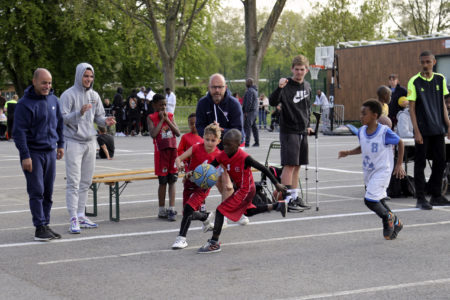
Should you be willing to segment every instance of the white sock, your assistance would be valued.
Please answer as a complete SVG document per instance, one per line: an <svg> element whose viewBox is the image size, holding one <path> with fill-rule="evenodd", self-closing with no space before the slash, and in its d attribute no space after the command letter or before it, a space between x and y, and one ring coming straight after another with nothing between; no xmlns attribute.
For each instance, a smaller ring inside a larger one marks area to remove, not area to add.
<svg viewBox="0 0 450 300"><path fill-rule="evenodd" d="M296 199L298 195L298 189L292 189L293 192L291 194L293 200L297 200Z"/></svg>
<svg viewBox="0 0 450 300"><path fill-rule="evenodd" d="M159 207L159 212L164 212L165 211L165 207L163 206L164 207Z"/></svg>
<svg viewBox="0 0 450 300"><path fill-rule="evenodd" d="M85 214L83 213L77 213L77 218L84 218L85 216Z"/></svg>
<svg viewBox="0 0 450 300"><path fill-rule="evenodd" d="M287 195L285 199L284 199L286 203L289 203L291 199L296 199L292 196L294 196L295 190L293 189L289 189L286 191L290 194L288 195Z"/></svg>
<svg viewBox="0 0 450 300"><path fill-rule="evenodd" d="M173 206L169 206L169 210L174 211L175 211L175 207Z"/></svg>

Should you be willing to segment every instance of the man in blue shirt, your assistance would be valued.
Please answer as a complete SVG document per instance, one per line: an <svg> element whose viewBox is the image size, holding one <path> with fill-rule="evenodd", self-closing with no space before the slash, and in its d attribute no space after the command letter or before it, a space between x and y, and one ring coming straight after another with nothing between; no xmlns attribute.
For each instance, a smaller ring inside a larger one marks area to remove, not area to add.
<svg viewBox="0 0 450 300"><path fill-rule="evenodd" d="M56 159L61 159L64 154L63 119L61 114L57 97L52 92L52 77L49 71L39 67L34 73L33 80L33 85L27 88L24 95L17 104L15 111L15 121L13 131L14 141L20 155L21 164L27 183L27 189L33 224L36 228L34 240L47 241L61 238L61 235L55 232L49 227L52 202L53 187L56 173Z"/></svg>

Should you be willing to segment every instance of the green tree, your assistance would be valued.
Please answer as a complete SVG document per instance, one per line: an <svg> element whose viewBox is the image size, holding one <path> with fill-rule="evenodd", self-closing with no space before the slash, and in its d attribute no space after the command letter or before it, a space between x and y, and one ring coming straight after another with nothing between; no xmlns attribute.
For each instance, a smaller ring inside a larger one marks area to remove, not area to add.
<svg viewBox="0 0 450 300"><path fill-rule="evenodd" d="M53 86L58 94L68 87L73 84L76 64L86 61L92 64L96 71L96 89L101 88L105 82L109 82L114 58L114 40L108 25L106 15L92 8L98 7L98 2L93 0L75 1L52 0L46 1L10 1L2 0L0 8L0 38L3 47L0 53L0 68L7 73L7 79L12 81L18 94L22 95L25 88L31 81L33 71L38 67L43 67L49 69L53 76Z"/></svg>
<svg viewBox="0 0 450 300"><path fill-rule="evenodd" d="M219 65L217 71L223 74L226 79L231 79L244 78L245 74L245 59L244 28L244 23L241 10L234 8L221 9L222 14L216 14L213 23L213 39L215 47L215 55L219 61Z"/></svg>
<svg viewBox="0 0 450 300"><path fill-rule="evenodd" d="M246 56L246 78L252 77L257 82L258 82L261 65L269 44L272 34L286 2L286 0L277 0L264 26L258 31L257 21L256 0L241 0L244 6L245 20L245 34Z"/></svg>
<svg viewBox="0 0 450 300"><path fill-rule="evenodd" d="M391 18L397 26L399 31L404 35L412 34L415 35L425 35L444 31L450 29L450 2L447 0L405 0L401 1L391 1L391 5L395 14L400 17L396 17L391 12L390 16Z"/></svg>
<svg viewBox="0 0 450 300"><path fill-rule="evenodd" d="M206 0L195 0L191 1L177 0L158 1L154 0L140 1L128 0L124 1L110 0L113 5L131 18L141 23L147 28L151 30L153 39L156 43L160 60L157 64L158 68L164 76L164 86L175 90L175 72L176 62L183 48L195 22L205 25L207 20L205 8L210 1Z"/></svg>
<svg viewBox="0 0 450 300"><path fill-rule="evenodd" d="M340 42L356 40L372 40L381 38L382 26L385 20L387 13L387 0L365 0L358 6L359 2L347 0L329 0L325 5L317 4L314 10L319 13L311 15L306 23L306 32L302 45L305 53L311 62L314 61L315 49L318 46L335 46Z"/></svg>

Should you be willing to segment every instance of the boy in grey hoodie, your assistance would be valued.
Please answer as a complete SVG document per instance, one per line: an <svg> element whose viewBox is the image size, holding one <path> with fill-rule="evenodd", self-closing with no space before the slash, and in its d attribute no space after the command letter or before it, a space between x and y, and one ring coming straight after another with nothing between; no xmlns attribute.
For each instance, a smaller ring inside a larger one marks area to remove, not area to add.
<svg viewBox="0 0 450 300"><path fill-rule="evenodd" d="M94 76L94 69L89 63L80 63L76 68L75 83L61 95L61 110L64 121L64 128L63 132L66 142L65 147L66 175L67 179L66 196L67 207L70 217L70 225L69 232L75 234L80 233L80 227L85 228L96 228L98 225L90 220L85 216L85 208L88 196L88 191L91 184L95 166L96 152L96 131L93 122L102 127L115 125L114 117L105 117L105 113L103 105L99 95L93 90Z"/></svg>

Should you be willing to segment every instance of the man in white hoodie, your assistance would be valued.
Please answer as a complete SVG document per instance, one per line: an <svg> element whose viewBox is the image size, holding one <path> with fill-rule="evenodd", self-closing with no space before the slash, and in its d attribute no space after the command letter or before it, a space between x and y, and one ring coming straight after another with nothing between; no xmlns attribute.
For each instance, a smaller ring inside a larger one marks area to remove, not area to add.
<svg viewBox="0 0 450 300"><path fill-rule="evenodd" d="M67 179L66 194L66 199L67 207L70 217L70 225L69 232L75 234L80 234L80 228L95 228L99 226L90 220L85 215L85 208L88 196L88 191L91 184L95 166L96 152L96 131L93 122L102 127L115 125L114 117L105 117L105 113L103 105L99 95L93 90L94 76L94 69L89 63L80 63L76 68L75 83L61 95L61 110L64 121L64 128L63 132L66 142L65 147L66 175Z"/></svg>

